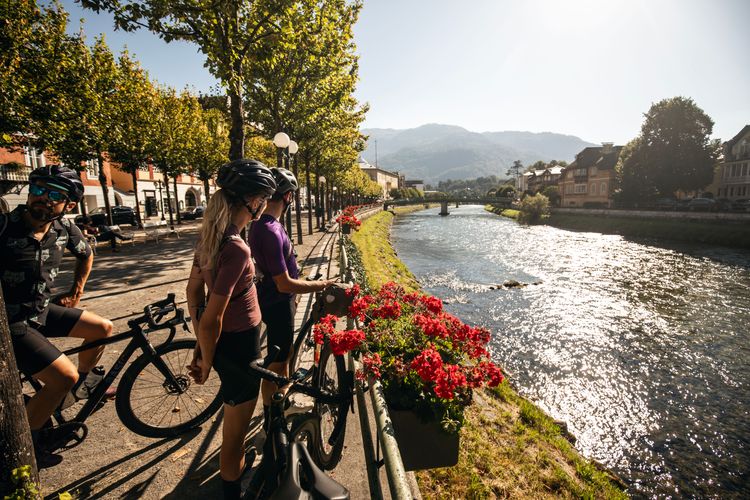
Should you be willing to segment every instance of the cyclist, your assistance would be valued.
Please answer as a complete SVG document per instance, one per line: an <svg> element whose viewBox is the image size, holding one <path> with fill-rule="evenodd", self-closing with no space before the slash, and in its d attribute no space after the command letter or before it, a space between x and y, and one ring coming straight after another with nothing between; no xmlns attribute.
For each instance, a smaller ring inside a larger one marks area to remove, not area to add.
<svg viewBox="0 0 750 500"><path fill-rule="evenodd" d="M298 183L293 173L283 168L272 168L277 187L275 194L270 199L262 216L251 226L249 241L257 267L262 278L259 282L258 292L263 321L267 331L267 346L275 345L280 347L276 362L270 364L268 368L283 377L289 377L289 364L294 328L294 316L296 305L296 294L315 292L322 290L334 283L334 280L309 281L299 280L299 270L291 241L282 222L285 214L292 202L294 193L298 188ZM268 425L271 396L279 389L271 382L263 380L261 384L264 416L264 429Z"/></svg>
<svg viewBox="0 0 750 500"><path fill-rule="evenodd" d="M211 197L204 215L193 265L187 287L187 299L198 340L195 356L190 366L190 374L200 385L206 381L211 368L215 368L221 382L220 392L224 402L224 416L220 457L220 473L225 499L240 499L240 481L245 470L244 439L255 407L261 379L249 368L250 362L260 357L260 329L261 317L254 280L255 269L251 257L250 249L240 236L240 230L261 215L267 199L275 192L276 186L271 170L258 161L242 159L225 164L218 172L217 183L221 188Z"/></svg>
<svg viewBox="0 0 750 500"><path fill-rule="evenodd" d="M78 368L49 341L47 337L70 337L83 338L85 343L110 336L113 328L112 322L93 313L76 308L82 294L93 263L93 254L86 240L76 226L63 217L66 212L73 209L82 197L84 188L78 174L69 168L57 166L35 168L29 175L29 193L26 205L21 205L8 214L0 214L0 276L14 352L19 370L43 382L44 387L29 400L26 407L39 467L54 466L63 459L60 455L49 453L43 449L43 427L55 409L72 389L81 396L87 396L85 389L92 389L98 376L92 372L103 351L104 346L79 353ZM59 269L65 247L77 258L71 290L55 298L57 303L51 303L51 290Z"/></svg>

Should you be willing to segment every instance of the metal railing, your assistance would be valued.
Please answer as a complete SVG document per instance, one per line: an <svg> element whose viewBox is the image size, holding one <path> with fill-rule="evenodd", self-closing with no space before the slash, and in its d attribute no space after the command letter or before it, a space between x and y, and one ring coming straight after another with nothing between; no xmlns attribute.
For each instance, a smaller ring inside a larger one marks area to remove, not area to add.
<svg viewBox="0 0 750 500"><path fill-rule="evenodd" d="M4 165L0 165L0 180L9 181L28 182L29 175L32 170L30 167L26 167L22 166L20 167Z"/></svg>
<svg viewBox="0 0 750 500"><path fill-rule="evenodd" d="M381 466L385 468L390 494L393 499L404 500L413 498L412 493L396 440L393 425L389 416L382 386L379 381L371 378L368 382L375 422L376 432L376 449L373 449L373 437L371 431L370 418L361 382L356 383L355 393L359 412L360 423L369 483L371 498L376 499L383 499L378 470ZM344 244L344 238L340 233L339 242L340 268L342 275L342 280L348 283L356 282L356 276L350 264ZM349 367L353 370L358 369L358 362L349 353ZM347 317L347 328L351 329L359 324L354 318ZM379 458L381 449L383 458Z"/></svg>

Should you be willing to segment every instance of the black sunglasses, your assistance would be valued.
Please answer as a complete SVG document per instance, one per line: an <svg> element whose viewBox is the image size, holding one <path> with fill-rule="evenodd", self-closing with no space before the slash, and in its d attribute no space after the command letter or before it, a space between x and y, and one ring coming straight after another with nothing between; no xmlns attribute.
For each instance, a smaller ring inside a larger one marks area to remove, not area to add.
<svg viewBox="0 0 750 500"><path fill-rule="evenodd" d="M68 199L67 193L61 191L50 189L49 187L33 184L29 188L30 193L35 196L41 196L46 193L49 200L56 202L64 201Z"/></svg>

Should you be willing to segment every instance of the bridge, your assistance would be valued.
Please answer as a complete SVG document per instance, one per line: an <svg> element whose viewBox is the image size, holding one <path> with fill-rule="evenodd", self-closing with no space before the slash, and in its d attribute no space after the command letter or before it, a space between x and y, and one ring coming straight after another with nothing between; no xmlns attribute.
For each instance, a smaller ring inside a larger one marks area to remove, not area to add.
<svg viewBox="0 0 750 500"><path fill-rule="evenodd" d="M440 203L441 206L440 215L445 216L449 215L448 208L448 204L454 204L457 209L461 204L468 205L474 205L478 204L485 205L490 204L507 208L511 208L513 200L508 198L485 197L477 198L453 197L448 197L437 199L414 199L388 200L384 202L384 210L388 210L389 207L396 206L418 205L423 204L426 209L430 203Z"/></svg>

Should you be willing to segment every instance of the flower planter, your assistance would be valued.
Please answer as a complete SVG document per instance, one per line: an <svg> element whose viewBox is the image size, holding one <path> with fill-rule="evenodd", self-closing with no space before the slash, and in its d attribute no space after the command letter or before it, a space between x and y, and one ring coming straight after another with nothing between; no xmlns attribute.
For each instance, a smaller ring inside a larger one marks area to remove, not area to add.
<svg viewBox="0 0 750 500"><path fill-rule="evenodd" d="M458 460L459 438L458 433L446 433L441 427L440 422L423 422L413 411L405 410L396 410L389 408L389 413L394 429L405 470L409 471L451 466L455 465Z"/></svg>
<svg viewBox="0 0 750 500"><path fill-rule="evenodd" d="M351 226L347 224L344 224L341 226L341 230L343 234L350 234L351 232Z"/></svg>

